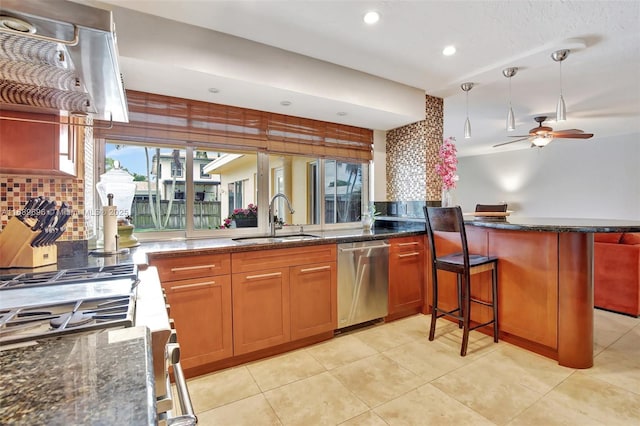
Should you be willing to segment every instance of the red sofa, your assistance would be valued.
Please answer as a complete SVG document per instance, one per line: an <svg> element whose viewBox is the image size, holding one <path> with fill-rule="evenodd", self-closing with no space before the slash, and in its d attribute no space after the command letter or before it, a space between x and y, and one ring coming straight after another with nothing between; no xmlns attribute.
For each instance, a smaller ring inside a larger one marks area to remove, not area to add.
<svg viewBox="0 0 640 426"><path fill-rule="evenodd" d="M640 233L596 233L594 237L594 303L595 307L626 314L636 317L640 316Z"/></svg>

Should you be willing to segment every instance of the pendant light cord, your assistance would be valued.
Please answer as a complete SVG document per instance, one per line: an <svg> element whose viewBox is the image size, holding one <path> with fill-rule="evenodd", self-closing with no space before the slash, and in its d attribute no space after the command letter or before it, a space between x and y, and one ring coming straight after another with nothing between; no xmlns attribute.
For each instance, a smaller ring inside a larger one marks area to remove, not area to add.
<svg viewBox="0 0 640 426"><path fill-rule="evenodd" d="M512 103L511 99L512 100L511 83L511 77L509 77L509 106L511 109Z"/></svg>
<svg viewBox="0 0 640 426"><path fill-rule="evenodd" d="M468 90L464 93L466 93L466 116L468 117L466 117L468 120L469 116L468 99L468 94L469 92Z"/></svg>
<svg viewBox="0 0 640 426"><path fill-rule="evenodd" d="M560 66L559 70L560 74L560 96L563 96L563 92L562 87L563 86L562 81L562 61L559 62Z"/></svg>

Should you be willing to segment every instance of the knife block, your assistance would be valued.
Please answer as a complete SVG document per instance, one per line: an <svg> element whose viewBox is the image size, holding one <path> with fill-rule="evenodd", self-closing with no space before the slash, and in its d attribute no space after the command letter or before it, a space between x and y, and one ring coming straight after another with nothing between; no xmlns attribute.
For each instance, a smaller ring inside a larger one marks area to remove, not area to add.
<svg viewBox="0 0 640 426"><path fill-rule="evenodd" d="M24 267L29 268L33 268L57 263L57 247L55 244L39 247L32 247L30 244L41 231L32 231L30 226L29 226L14 216L9 221L7 225L0 234L0 268Z"/></svg>

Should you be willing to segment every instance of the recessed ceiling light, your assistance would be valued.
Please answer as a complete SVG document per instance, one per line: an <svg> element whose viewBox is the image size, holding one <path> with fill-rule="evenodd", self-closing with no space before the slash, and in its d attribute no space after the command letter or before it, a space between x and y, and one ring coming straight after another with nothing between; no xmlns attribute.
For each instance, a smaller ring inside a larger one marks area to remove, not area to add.
<svg viewBox="0 0 640 426"><path fill-rule="evenodd" d="M365 14L363 18L364 22L371 25L376 23L379 21L380 17L379 13L375 11L370 11Z"/></svg>
<svg viewBox="0 0 640 426"><path fill-rule="evenodd" d="M211 93L218 93L221 91L217 88L212 88L214 87L210 88L207 90Z"/></svg>
<svg viewBox="0 0 640 426"><path fill-rule="evenodd" d="M290 106L291 104L291 102L286 100L282 101L279 103L283 106Z"/></svg>
<svg viewBox="0 0 640 426"><path fill-rule="evenodd" d="M340 111L336 113L339 116L346 116L347 114L347 112L341 111Z"/></svg>
<svg viewBox="0 0 640 426"><path fill-rule="evenodd" d="M456 53L456 49L455 46L451 45L450 45L448 46L447 46L443 49L442 54L445 56L451 56L455 54Z"/></svg>

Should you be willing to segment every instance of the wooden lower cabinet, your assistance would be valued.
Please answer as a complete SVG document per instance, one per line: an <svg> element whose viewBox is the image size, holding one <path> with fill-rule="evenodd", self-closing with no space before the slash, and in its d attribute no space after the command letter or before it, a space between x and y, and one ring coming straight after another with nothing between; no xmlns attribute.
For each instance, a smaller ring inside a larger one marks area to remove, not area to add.
<svg viewBox="0 0 640 426"><path fill-rule="evenodd" d="M290 272L291 329L291 339L295 340L337 329L337 301L336 262L322 263L291 267Z"/></svg>
<svg viewBox="0 0 640 426"><path fill-rule="evenodd" d="M337 328L337 292L336 245L320 245L300 248L293 248L237 253L232 254L232 279L233 309L234 355L240 355L332 331Z"/></svg>
<svg viewBox="0 0 640 426"><path fill-rule="evenodd" d="M167 302L170 306L170 317L174 320L181 351L181 363L184 369L195 367L233 356L232 314L231 309L231 278L228 274L219 276L175 281L163 283L167 298Z"/></svg>
<svg viewBox="0 0 640 426"><path fill-rule="evenodd" d="M150 263L157 267L175 325L181 350L181 361L183 368L201 373L211 367L206 364L225 365L233 365L233 359L245 359L244 355L304 339L308 341L325 337L337 328L337 293L336 244L230 253L200 254L180 256L150 256Z"/></svg>
<svg viewBox="0 0 640 426"><path fill-rule="evenodd" d="M421 311L423 304L423 289L425 281L425 255L423 237L415 237L399 238L390 240L389 266L389 291L388 318L395 319Z"/></svg>
<svg viewBox="0 0 640 426"><path fill-rule="evenodd" d="M238 355L263 349L290 341L290 313L289 274L288 267L254 272L233 274L233 318L234 354Z"/></svg>

